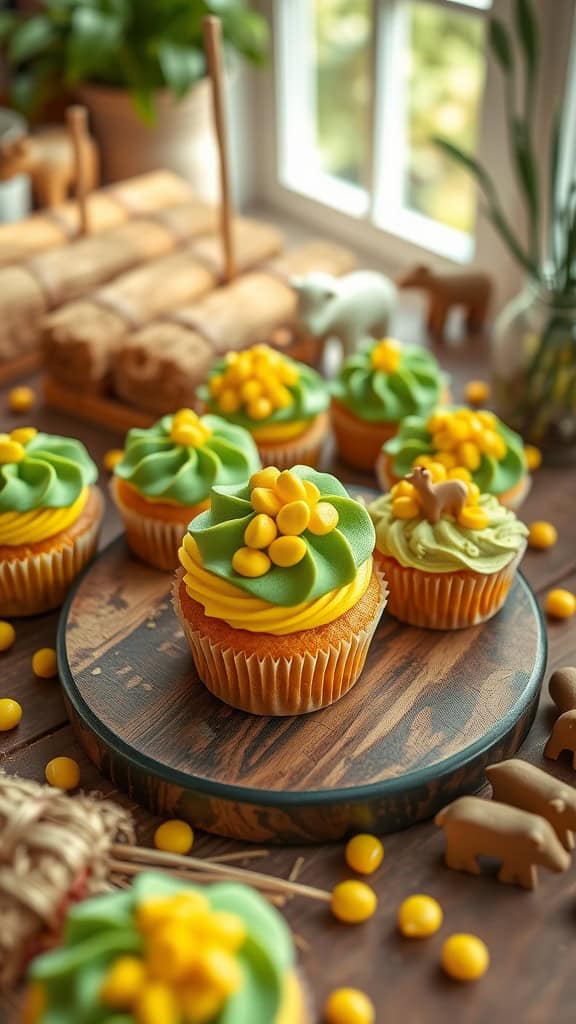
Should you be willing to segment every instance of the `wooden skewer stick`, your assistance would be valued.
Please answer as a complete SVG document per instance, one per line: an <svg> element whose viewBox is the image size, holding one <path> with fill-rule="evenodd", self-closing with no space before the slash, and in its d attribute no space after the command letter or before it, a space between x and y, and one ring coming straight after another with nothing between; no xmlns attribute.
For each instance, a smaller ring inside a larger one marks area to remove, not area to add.
<svg viewBox="0 0 576 1024"><path fill-rule="evenodd" d="M261 850L239 851L227 854L224 854L207 857L206 860L211 863L220 863L224 864L231 863L238 861L257 859L263 858L269 856L269 851L263 849Z"/></svg>
<svg viewBox="0 0 576 1024"><path fill-rule="evenodd" d="M113 883L116 888L130 888L130 882L120 881L119 875L134 877L149 870L145 865L115 862L116 867ZM215 879L212 875L173 869L168 869L167 873L172 877L197 884L214 884ZM267 889L263 886L259 889L261 895L276 906L284 906L286 901L287 897L272 889ZM224 877L221 881L235 881Z"/></svg>
<svg viewBox="0 0 576 1024"><path fill-rule="evenodd" d="M232 219L233 215L229 174L228 141L227 141L224 84L224 71L222 53L222 28L220 19L210 15L203 21L205 50L211 85L214 122L218 148L221 193L220 200L220 217L221 233L224 255L224 280L229 283L236 275L233 241L233 232Z"/></svg>
<svg viewBox="0 0 576 1024"><path fill-rule="evenodd" d="M86 166L87 140L88 136L87 129L87 112L85 107L78 105L69 106L66 113L68 126L72 140L75 162L76 186L75 190L79 213L79 232L81 236L89 235L88 203L87 205L88 192Z"/></svg>

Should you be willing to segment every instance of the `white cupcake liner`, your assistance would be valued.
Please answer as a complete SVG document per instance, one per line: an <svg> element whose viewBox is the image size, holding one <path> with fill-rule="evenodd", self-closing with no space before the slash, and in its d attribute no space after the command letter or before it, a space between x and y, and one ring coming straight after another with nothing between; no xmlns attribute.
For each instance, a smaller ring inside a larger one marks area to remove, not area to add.
<svg viewBox="0 0 576 1024"><path fill-rule="evenodd" d="M113 499L118 508L124 523L127 543L133 552L146 563L165 571L172 571L179 565L178 554L189 520L185 523L171 523L143 515L129 508L122 500L118 493L117 481L113 479L110 485Z"/></svg>
<svg viewBox="0 0 576 1024"><path fill-rule="evenodd" d="M263 466L275 466L281 470L302 464L314 467L318 464L328 429L328 414L320 414L317 419L301 436L281 442L276 443L256 442Z"/></svg>

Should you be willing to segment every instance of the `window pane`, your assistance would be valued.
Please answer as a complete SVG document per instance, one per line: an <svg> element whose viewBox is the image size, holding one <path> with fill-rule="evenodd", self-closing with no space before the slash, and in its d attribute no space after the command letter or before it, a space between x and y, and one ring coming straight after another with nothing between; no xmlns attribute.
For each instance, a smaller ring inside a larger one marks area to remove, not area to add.
<svg viewBox="0 0 576 1024"><path fill-rule="evenodd" d="M316 104L318 159L321 170L350 183L363 185L369 157L371 75L371 3L367 0L314 0L315 21L316 67Z"/></svg>
<svg viewBox="0 0 576 1024"><path fill-rule="evenodd" d="M435 135L446 137L470 153L476 152L485 70L484 42L486 22L482 17L438 7L426 2L410 3L409 24L408 110L408 170L405 195L406 206L444 224L472 234L475 226L477 200L474 185L467 175L439 152L430 139Z"/></svg>

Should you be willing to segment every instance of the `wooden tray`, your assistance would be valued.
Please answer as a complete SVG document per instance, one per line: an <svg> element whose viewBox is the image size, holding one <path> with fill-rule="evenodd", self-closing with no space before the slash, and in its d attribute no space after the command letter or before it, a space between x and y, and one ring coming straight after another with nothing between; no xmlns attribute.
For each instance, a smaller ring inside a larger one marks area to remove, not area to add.
<svg viewBox="0 0 576 1024"><path fill-rule="evenodd" d="M482 626L446 633L403 626L385 613L374 639L363 675L351 692L330 708L298 718L258 718L230 708L211 696L199 681L170 601L171 577L136 561L120 539L107 548L87 571L70 596L61 616L58 643L60 672L71 721L91 760L122 789L159 815L184 818L206 830L249 841L292 842L334 840L353 830L396 831L426 818L461 793L475 791L484 783L483 766L514 754L532 725L546 662L546 634L535 598L523 577L518 576L503 612Z"/></svg>

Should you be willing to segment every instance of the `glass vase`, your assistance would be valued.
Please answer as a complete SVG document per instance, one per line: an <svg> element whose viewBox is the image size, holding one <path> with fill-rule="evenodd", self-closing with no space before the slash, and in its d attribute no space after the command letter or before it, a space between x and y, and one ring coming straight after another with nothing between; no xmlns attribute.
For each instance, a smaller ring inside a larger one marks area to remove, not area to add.
<svg viewBox="0 0 576 1024"><path fill-rule="evenodd" d="M492 345L492 371L494 394L498 413L502 419L521 434L526 441L542 448L548 462L570 462L576 460L576 292L559 293L534 281L528 281L522 292L505 307L496 321Z"/></svg>

